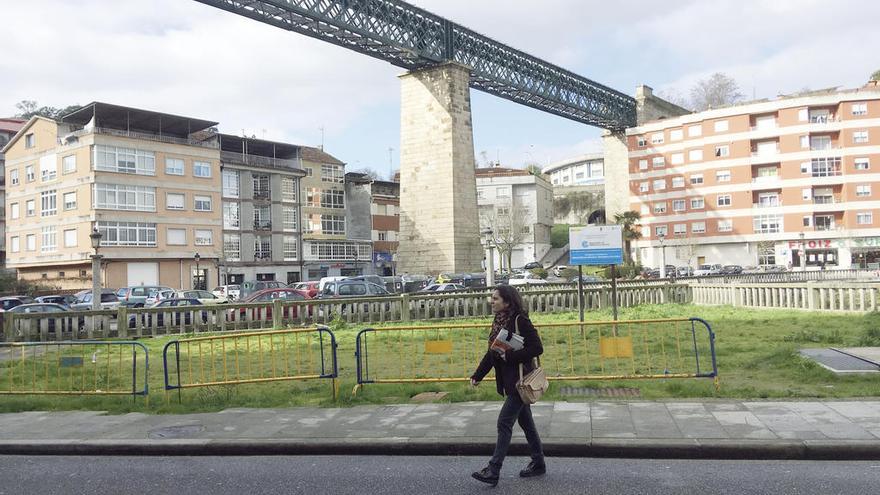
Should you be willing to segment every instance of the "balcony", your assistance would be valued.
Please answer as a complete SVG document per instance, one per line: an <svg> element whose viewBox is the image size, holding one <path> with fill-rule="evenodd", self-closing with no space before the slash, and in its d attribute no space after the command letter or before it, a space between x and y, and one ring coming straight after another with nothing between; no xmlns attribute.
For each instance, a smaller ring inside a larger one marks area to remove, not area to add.
<svg viewBox="0 0 880 495"><path fill-rule="evenodd" d="M253 166L265 168L284 169L302 169L302 161L300 158L290 159L285 159L246 154L226 151L221 151L220 157L222 162Z"/></svg>
<svg viewBox="0 0 880 495"><path fill-rule="evenodd" d="M77 130L59 139L59 144L66 144L67 139L71 137L78 137L93 134L98 134L135 139L153 141L172 144L179 144L214 149L220 148L217 140L203 141L187 138L183 138L172 136L162 135L151 133L99 127L94 127Z"/></svg>
<svg viewBox="0 0 880 495"><path fill-rule="evenodd" d="M272 229L272 225L271 221L255 221L254 224L254 230L270 230Z"/></svg>
<svg viewBox="0 0 880 495"><path fill-rule="evenodd" d="M778 201L761 202L753 203L753 208L773 208L783 206L783 202L776 200Z"/></svg>
<svg viewBox="0 0 880 495"><path fill-rule="evenodd" d="M271 256L271 251L257 251L254 253L254 257L255 261L271 261L272 255Z"/></svg>
<svg viewBox="0 0 880 495"><path fill-rule="evenodd" d="M253 192L253 200L270 200L271 197L269 189L255 189Z"/></svg>

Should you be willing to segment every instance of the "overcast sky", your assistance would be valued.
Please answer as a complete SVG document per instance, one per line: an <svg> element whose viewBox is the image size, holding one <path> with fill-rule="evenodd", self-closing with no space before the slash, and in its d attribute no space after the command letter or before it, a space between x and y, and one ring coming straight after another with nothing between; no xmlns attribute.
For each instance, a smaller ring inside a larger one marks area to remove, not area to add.
<svg viewBox="0 0 880 495"><path fill-rule="evenodd" d="M26 98L57 107L101 101L218 121L222 131L308 145L320 145L323 127L325 149L350 165L351 170L370 167L387 176L390 167L399 167L399 68L342 48L272 27L189 0L31 0L27 2L0 1L0 117L15 114L15 103ZM543 0L537 3L518 0L418 0L413 3L470 28L631 95L638 84L686 95L693 82L717 71L733 75L746 95L764 98L808 88L861 86L879 65L880 3L875 0L673 1ZM472 90L475 153L517 168L532 160L543 164L599 149L598 130Z"/></svg>

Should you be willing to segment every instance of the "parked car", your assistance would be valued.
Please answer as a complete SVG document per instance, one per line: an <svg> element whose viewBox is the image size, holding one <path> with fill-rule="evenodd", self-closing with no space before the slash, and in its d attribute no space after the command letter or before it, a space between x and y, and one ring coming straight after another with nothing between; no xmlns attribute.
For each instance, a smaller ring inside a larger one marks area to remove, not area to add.
<svg viewBox="0 0 880 495"><path fill-rule="evenodd" d="M787 270L786 266L780 265L767 265L762 267L765 272L786 272Z"/></svg>
<svg viewBox="0 0 880 495"><path fill-rule="evenodd" d="M547 281L535 275L530 273L520 274L513 275L509 278L507 283L512 286L527 285L536 285L547 284Z"/></svg>
<svg viewBox="0 0 880 495"><path fill-rule="evenodd" d="M36 301L28 296L9 296L7 297L0 297L0 311L8 311L15 307L24 304L28 304Z"/></svg>
<svg viewBox="0 0 880 495"><path fill-rule="evenodd" d="M81 320L73 317L65 318L60 313L69 313L70 311L68 307L53 303L46 303L39 302L35 303L21 304L10 309L7 313L22 314L29 314L33 313L46 314L47 330L52 333L59 329L59 321L61 331L72 331L80 329L83 325ZM33 328L41 330L43 318L37 318Z"/></svg>
<svg viewBox="0 0 880 495"><path fill-rule="evenodd" d="M742 266L738 265L724 265L722 269L721 273L725 275L734 275L739 274L743 272Z"/></svg>
<svg viewBox="0 0 880 495"><path fill-rule="evenodd" d="M582 275L581 280L585 283L597 283L602 282L601 278L591 275ZM578 275L576 275L568 280L569 283L577 283L578 279Z"/></svg>
<svg viewBox="0 0 880 495"><path fill-rule="evenodd" d="M552 270L553 275L557 277L561 277L563 271L568 269L568 266L564 265L559 265L555 267Z"/></svg>
<svg viewBox="0 0 880 495"><path fill-rule="evenodd" d="M285 288L285 284L281 283L282 282L271 280L273 281L246 281L240 284L240 291L239 298L246 298L257 292L267 289L276 289Z"/></svg>
<svg viewBox="0 0 880 495"><path fill-rule="evenodd" d="M169 287L152 285L143 285L141 286L133 286L121 288L115 294L119 300L119 304L128 307L144 307L148 298L155 295L155 293L161 290L173 290Z"/></svg>
<svg viewBox="0 0 880 495"><path fill-rule="evenodd" d="M690 277L694 275L694 271L692 267L688 266L682 266L677 268L676 268L675 272L677 277Z"/></svg>
<svg viewBox="0 0 880 495"><path fill-rule="evenodd" d="M534 261L532 262L527 263L523 266L523 270L530 270L534 269L543 268L543 266L538 262Z"/></svg>
<svg viewBox="0 0 880 495"><path fill-rule="evenodd" d="M305 291L283 287L279 288L265 289L254 293L239 302L240 303L269 303L279 299L286 302L304 301L310 299ZM284 318L296 318L298 315L297 307L284 306ZM238 311L240 319L244 319L249 309L247 308L229 309L231 315ZM262 311L266 319L272 319L272 304ZM311 315L311 307L309 307L309 315Z"/></svg>
<svg viewBox="0 0 880 495"><path fill-rule="evenodd" d="M241 288L240 285L234 284L228 285L223 285L215 287L211 292L220 297L226 297L229 301L233 301L240 298L240 292Z"/></svg>
<svg viewBox="0 0 880 495"><path fill-rule="evenodd" d="M384 287L384 282L380 276L376 275L359 275L361 276L348 277L343 280L363 281L375 284Z"/></svg>
<svg viewBox="0 0 880 495"><path fill-rule="evenodd" d="M459 284L450 284L433 284L429 285L418 292L422 293L429 292L441 292L461 290L466 290L467 288Z"/></svg>
<svg viewBox="0 0 880 495"><path fill-rule="evenodd" d="M357 297L364 297L387 296L393 295L382 286L363 281L351 280L339 280L341 281L328 282L319 294L318 298Z"/></svg>
<svg viewBox="0 0 880 495"><path fill-rule="evenodd" d="M703 264L698 267L694 272L694 276L701 276L720 275L722 270L722 265L718 264Z"/></svg>
<svg viewBox="0 0 880 495"><path fill-rule="evenodd" d="M138 314L133 314L129 316L129 328L135 327L138 316L142 317L143 325L147 327L153 326L153 318L156 318L156 326L166 326L166 314L168 319L167 325L179 326L182 320L184 325L192 325L194 321L201 320L201 323L207 323L209 319L209 313L205 311L194 310L189 308L205 306L198 299L188 298L174 298L160 301L150 307L162 309L169 308L169 311L153 312Z"/></svg>
<svg viewBox="0 0 880 495"><path fill-rule="evenodd" d="M392 293L400 293L404 291L404 279L400 276L386 276L381 278L383 282L382 286L387 290Z"/></svg>
<svg viewBox="0 0 880 495"><path fill-rule="evenodd" d="M92 309L92 290L85 290L77 293L75 302L71 304L70 309L76 311L84 311ZM101 298L100 305L102 310L115 310L120 306L120 302L115 292L111 289L103 289L100 296Z"/></svg>
<svg viewBox="0 0 880 495"><path fill-rule="evenodd" d="M68 307L76 301L75 295L71 294L64 295L53 295L36 297L34 301L38 303L42 303L57 304L66 307Z"/></svg>
<svg viewBox="0 0 880 495"><path fill-rule="evenodd" d="M144 307L149 307L154 305L158 302L162 300L176 298L176 292L170 288L166 290L161 290L152 292L150 296L145 300Z"/></svg>
<svg viewBox="0 0 880 495"><path fill-rule="evenodd" d="M207 305L212 304L226 304L229 300L225 297L219 297L211 292L203 290L188 290L186 291L179 291L174 294L174 298L181 299L196 299L203 304Z"/></svg>
<svg viewBox="0 0 880 495"><path fill-rule="evenodd" d="M479 273L470 273L464 274L464 280L457 285L462 285L466 288L470 289L477 288L485 288L487 284L486 283L486 275L483 271Z"/></svg>
<svg viewBox="0 0 880 495"><path fill-rule="evenodd" d="M299 282L290 284L286 287L306 292L309 298L313 298L317 296L318 292L319 282L317 281L308 281L306 282Z"/></svg>
<svg viewBox="0 0 880 495"><path fill-rule="evenodd" d="M432 278L425 275L405 274L401 276L403 287L402 291L408 293L417 291L432 283Z"/></svg>
<svg viewBox="0 0 880 495"><path fill-rule="evenodd" d="M328 282L332 282L336 281L343 280L348 277L335 276L330 277L323 277L319 280L318 293L319 294L322 292L325 286Z"/></svg>

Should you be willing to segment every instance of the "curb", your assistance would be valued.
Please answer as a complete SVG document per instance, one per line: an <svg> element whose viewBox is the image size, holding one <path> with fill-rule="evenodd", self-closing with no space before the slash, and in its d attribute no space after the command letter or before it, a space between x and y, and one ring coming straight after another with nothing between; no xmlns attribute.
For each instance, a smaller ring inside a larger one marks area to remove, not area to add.
<svg viewBox="0 0 880 495"><path fill-rule="evenodd" d="M130 456L234 456L313 455L455 456L490 455L494 448L494 439L474 441L440 442L436 439L386 438L377 439L303 439L289 440L242 439L222 440L206 439L158 440L0 440L0 455ZM712 459L821 460L880 460L880 441L761 441L677 439L601 439L586 443L562 442L545 442L544 453L553 457L583 457L669 459ZM511 444L510 455L528 455L528 446L523 443Z"/></svg>

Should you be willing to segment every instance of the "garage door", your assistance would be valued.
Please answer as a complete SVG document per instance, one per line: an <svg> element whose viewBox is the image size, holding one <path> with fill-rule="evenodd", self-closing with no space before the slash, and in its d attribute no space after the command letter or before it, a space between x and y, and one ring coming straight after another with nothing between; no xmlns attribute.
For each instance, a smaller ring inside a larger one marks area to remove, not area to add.
<svg viewBox="0 0 880 495"><path fill-rule="evenodd" d="M159 281L158 270L158 263L128 263L127 271L128 286L149 285L158 285Z"/></svg>

